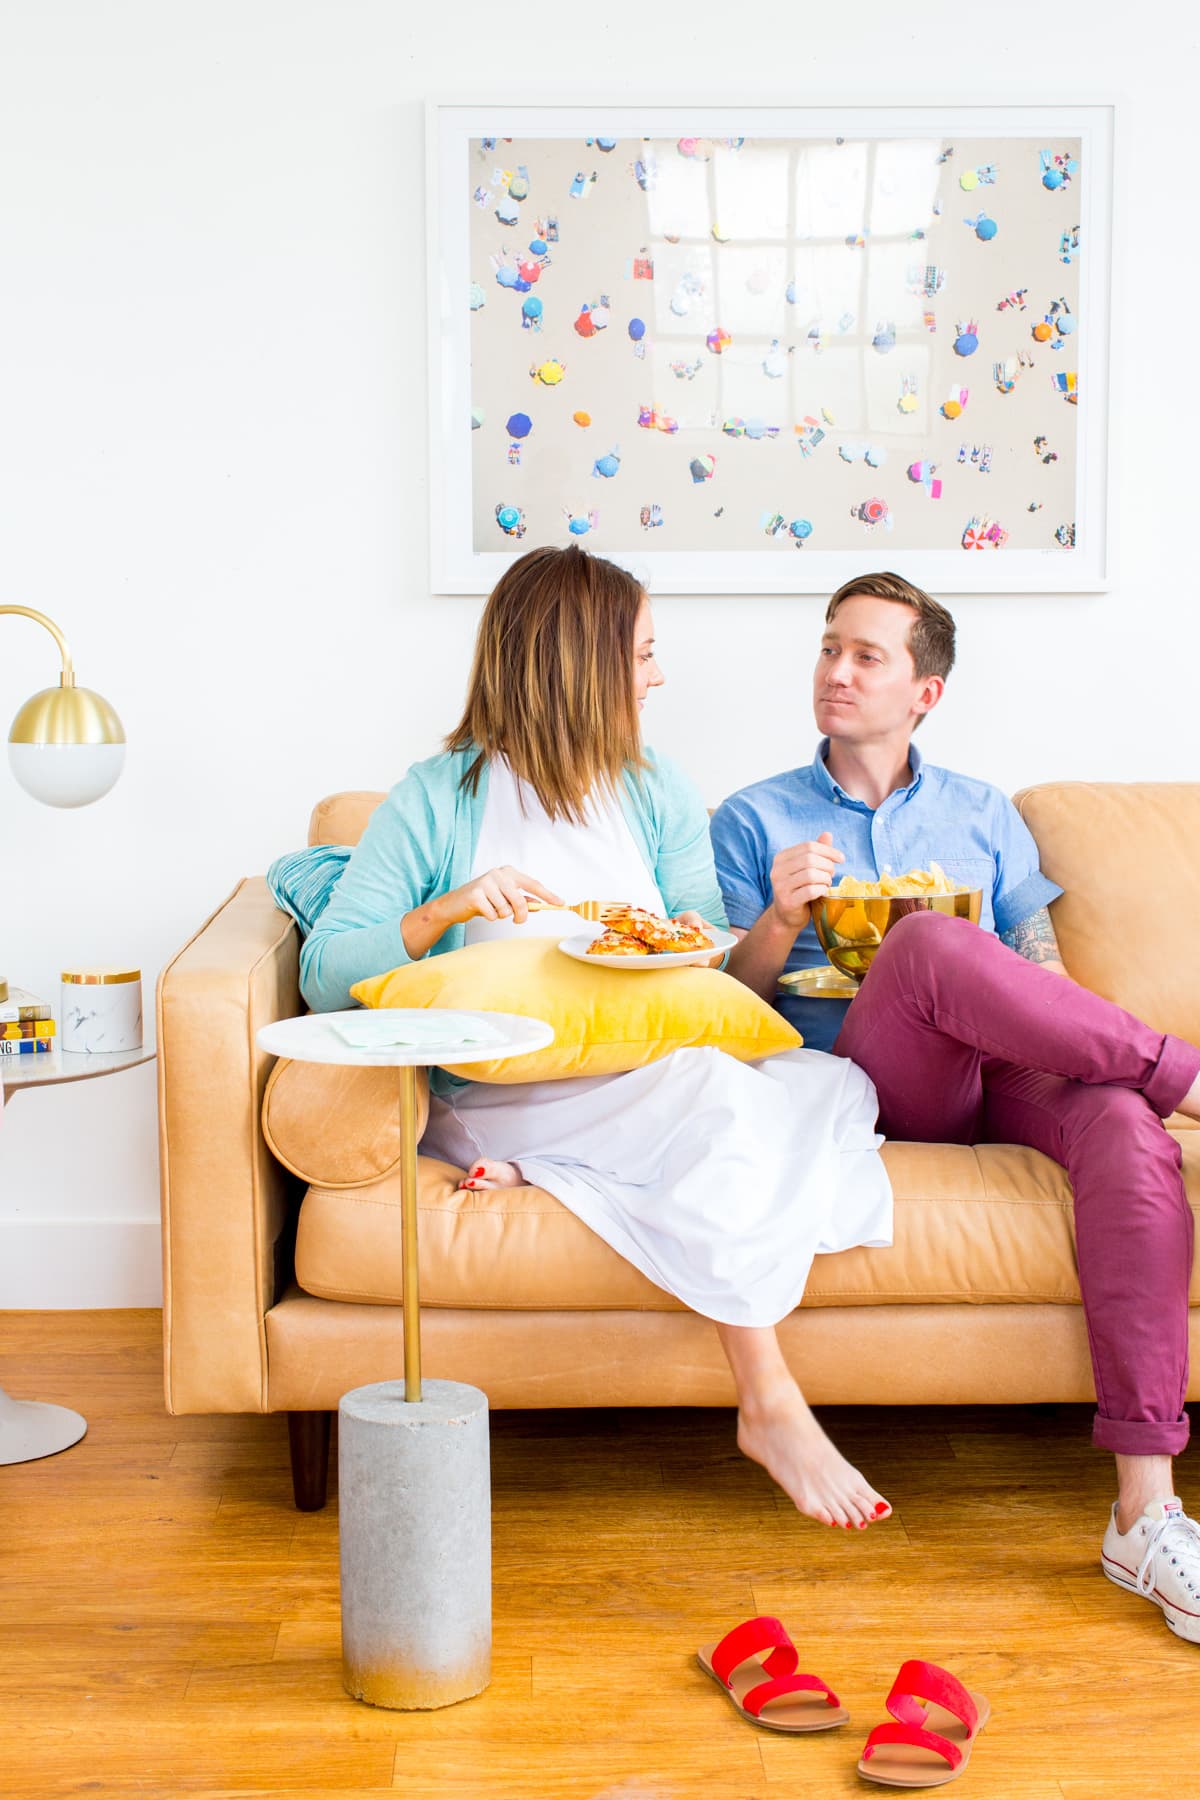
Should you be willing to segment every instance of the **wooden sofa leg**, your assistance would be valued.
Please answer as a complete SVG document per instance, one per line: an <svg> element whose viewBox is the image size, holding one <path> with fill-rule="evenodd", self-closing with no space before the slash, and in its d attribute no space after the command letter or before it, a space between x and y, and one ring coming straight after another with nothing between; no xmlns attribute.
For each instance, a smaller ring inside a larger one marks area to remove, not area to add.
<svg viewBox="0 0 1200 1800"><path fill-rule="evenodd" d="M289 1444L295 1505L298 1510L306 1512L321 1510L326 1503L332 1416L330 1411L291 1411L288 1415Z"/></svg>

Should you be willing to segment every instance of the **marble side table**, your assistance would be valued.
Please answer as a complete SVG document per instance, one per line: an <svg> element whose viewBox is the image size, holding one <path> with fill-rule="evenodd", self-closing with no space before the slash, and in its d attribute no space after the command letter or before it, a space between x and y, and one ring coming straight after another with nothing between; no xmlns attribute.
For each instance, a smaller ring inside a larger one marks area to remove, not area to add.
<svg viewBox="0 0 1200 1800"><path fill-rule="evenodd" d="M85 1418L68 1408L48 1403L15 1400L0 1389L0 1466L40 1459L69 1448L81 1439L88 1428ZM5 1106L17 1090L95 1078L152 1061L156 1052L151 1046L134 1050L106 1053L70 1052L58 1050L39 1054L0 1056L0 1078Z"/></svg>
<svg viewBox="0 0 1200 1800"><path fill-rule="evenodd" d="M339 1403L339 1526L344 1687L353 1697L391 1709L431 1709L469 1698L489 1685L491 1668L491 1523L487 1401L481 1391L464 1383L421 1379L417 1189L417 1067L467 1064L518 1056L549 1044L555 1035L549 1024L509 1014L428 1009L354 1010L279 1020L258 1030L258 1044L270 1054L302 1061L398 1068L402 1256L403 1382L383 1381L353 1389ZM339 1035L338 1025L368 1021L379 1034L409 1032L421 1040L354 1047ZM471 1029L488 1032L488 1042L471 1041Z"/></svg>

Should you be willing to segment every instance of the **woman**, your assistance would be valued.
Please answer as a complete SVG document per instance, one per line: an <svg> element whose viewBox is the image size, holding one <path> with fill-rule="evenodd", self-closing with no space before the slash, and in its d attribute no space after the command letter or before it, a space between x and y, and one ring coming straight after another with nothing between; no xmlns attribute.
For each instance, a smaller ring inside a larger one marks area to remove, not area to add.
<svg viewBox="0 0 1200 1800"><path fill-rule="evenodd" d="M783 1359L773 1327L800 1301L812 1254L890 1241L890 1193L878 1151L876 1078L896 1134L973 1141L982 1108L984 1059L994 1088L998 1062L1013 1069L1012 1136L1022 1142L1020 1108L1056 1106L1053 1083L1085 1102L1084 1137L1119 1114L1118 1136L1137 1128L1175 1230L1185 1306L1191 1218L1160 1118L1177 1107L1200 1117L1200 1054L1073 986L1067 1009L1060 978L1032 966L965 922L918 914L888 934L833 1056L798 1050L746 1066L714 1050L684 1050L626 1075L495 1087L436 1076L424 1150L469 1172L466 1185L536 1184L550 1191L649 1277L715 1323L738 1390L738 1445L778 1480L800 1511L827 1524L864 1528L891 1508L821 1431ZM575 547L530 551L504 575L483 612L465 711L443 754L415 767L378 809L301 954L302 991L314 1009L345 1007L354 981L497 930L530 929L529 895L552 908L566 899L612 898L723 924L703 806L677 772L642 746L638 713L660 683L649 604L633 577Z"/></svg>
<svg viewBox="0 0 1200 1800"><path fill-rule="evenodd" d="M563 915L528 913L529 895L550 908L588 898L617 899L673 916L724 924L703 804L680 772L641 744L640 711L660 684L649 604L635 578L575 545L530 551L504 574L483 612L464 713L441 754L415 766L379 806L302 949L300 985L316 1011L346 1007L354 982L427 954L441 954L496 930L564 929ZM861 1527L889 1512L887 1503L826 1439L783 1361L773 1327L800 1302L813 1253L891 1240L891 1194L878 1150L874 1088L854 1063L799 1049L747 1066L714 1049L683 1050L630 1074L500 1086L461 1082L436 1071L423 1151L469 1171L472 1183L529 1182L546 1188L654 1282L715 1322L738 1389L739 1444L780 1482L801 1510L826 1523Z"/></svg>

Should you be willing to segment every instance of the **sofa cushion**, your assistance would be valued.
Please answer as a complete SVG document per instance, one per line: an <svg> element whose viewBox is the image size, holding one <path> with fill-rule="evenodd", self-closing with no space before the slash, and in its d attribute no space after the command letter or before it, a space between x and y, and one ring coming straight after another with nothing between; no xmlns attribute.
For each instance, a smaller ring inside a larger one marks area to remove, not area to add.
<svg viewBox="0 0 1200 1800"><path fill-rule="evenodd" d="M1200 1043L1200 962L1193 949L1200 926L1200 889L1195 881L1197 846L1200 841L1200 784L1060 782L1026 789L1015 797L1018 809L1036 839L1043 871L1066 891L1052 906L1052 918L1067 968L1075 979L1154 1026Z"/></svg>
<svg viewBox="0 0 1200 1800"><path fill-rule="evenodd" d="M348 1188L375 1181L399 1166L399 1069L320 1064L286 1060L277 1061L265 1089L262 1111L263 1134L275 1157L306 1182ZM417 1071L418 1130L423 1132L428 1114L428 1080L425 1070Z"/></svg>
<svg viewBox="0 0 1200 1800"><path fill-rule="evenodd" d="M1012 1147L893 1144L882 1151L895 1191L895 1244L890 1250L860 1248L815 1258L805 1306L1078 1301L1070 1186L1061 1167L1034 1150ZM419 1158L422 1304L435 1307L527 1310L678 1309L681 1304L646 1279L549 1194L531 1187L470 1193L456 1188L461 1172L425 1157ZM397 1303L401 1293L400 1193L398 1171L353 1189L313 1185L300 1208L295 1267L299 1284L314 1296L367 1303ZM1200 1216L1200 1132L1179 1132L1185 1178L1193 1209ZM1192 1306L1200 1306L1200 1258L1192 1275Z"/></svg>
<svg viewBox="0 0 1200 1800"><path fill-rule="evenodd" d="M387 796L384 791L342 791L324 798L316 804L310 817L308 838L309 846L356 845L372 814Z"/></svg>
<svg viewBox="0 0 1200 1800"><path fill-rule="evenodd" d="M715 969L692 967L623 971L601 964L593 967L562 954L550 938L484 942L408 964L352 986L351 994L368 1006L479 1008L546 1020L554 1029L554 1041L543 1049L518 1056L464 1065L459 1072L476 1081L507 1084L629 1072L686 1047L719 1048L740 1061L753 1061L802 1044L801 1038L776 1010L735 979Z"/></svg>

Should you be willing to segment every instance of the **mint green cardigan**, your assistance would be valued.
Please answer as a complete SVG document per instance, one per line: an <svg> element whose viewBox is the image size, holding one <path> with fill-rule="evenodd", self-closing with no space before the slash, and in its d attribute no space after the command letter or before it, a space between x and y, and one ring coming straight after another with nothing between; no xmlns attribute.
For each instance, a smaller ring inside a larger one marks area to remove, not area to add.
<svg viewBox="0 0 1200 1800"><path fill-rule="evenodd" d="M465 790L461 780L474 752L443 752L413 766L372 814L368 826L301 950L300 979L304 999L313 1011L337 1010L352 1005L349 989L355 982L409 962L400 927L402 918L414 908L469 881L487 796L487 766L473 795ZM725 926L726 916L714 869L706 809L691 782L671 763L646 749L647 768L624 774L618 796L633 837L670 915L693 909L714 925ZM430 954L448 953L464 944L464 926L455 924L433 947Z"/></svg>

